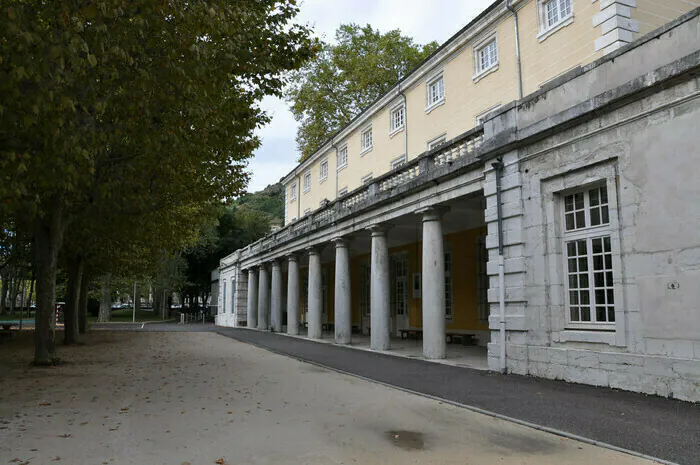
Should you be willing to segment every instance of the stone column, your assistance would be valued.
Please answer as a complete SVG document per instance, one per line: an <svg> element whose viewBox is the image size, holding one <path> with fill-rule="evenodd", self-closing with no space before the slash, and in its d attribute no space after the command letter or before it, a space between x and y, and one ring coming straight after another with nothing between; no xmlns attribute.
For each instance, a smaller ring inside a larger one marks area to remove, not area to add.
<svg viewBox="0 0 700 465"><path fill-rule="evenodd" d="M387 233L386 227L380 226L373 226L369 228L371 232L371 285L370 289L371 299L370 306L371 318L371 350L388 350L390 346L390 270Z"/></svg>
<svg viewBox="0 0 700 465"><path fill-rule="evenodd" d="M288 258L288 273L287 308L287 333L291 335L299 335L299 322L300 310L299 306L300 300L299 290L300 286L299 281L299 265L297 255L290 255Z"/></svg>
<svg viewBox="0 0 700 465"><path fill-rule="evenodd" d="M271 280L272 278L271 301L271 326L273 331L278 332L282 332L282 324L283 320L282 315L282 275L281 264L278 259L272 262L272 273Z"/></svg>
<svg viewBox="0 0 700 465"><path fill-rule="evenodd" d="M258 276L256 268L251 268L247 270L248 272L247 306L247 328L255 328L257 324L258 290Z"/></svg>
<svg viewBox="0 0 700 465"><path fill-rule="evenodd" d="M349 344L351 340L352 325L351 320L351 297L350 274L350 258L347 239L341 238L334 239L336 255L335 268L335 293L334 309L335 343L340 344Z"/></svg>
<svg viewBox="0 0 700 465"><path fill-rule="evenodd" d="M263 263L259 269L258 298L258 324L257 328L261 330L267 330L269 325L268 321L269 299L269 274L266 267Z"/></svg>
<svg viewBox="0 0 700 465"><path fill-rule="evenodd" d="M322 339L322 333L322 275L320 251L316 248L308 248L309 258L308 301L308 337L311 339Z"/></svg>
<svg viewBox="0 0 700 465"><path fill-rule="evenodd" d="M441 220L443 211L433 208L428 208L418 212L422 217L422 310L423 332L423 356L428 359L445 359L446 346L445 339L445 281L443 234Z"/></svg>

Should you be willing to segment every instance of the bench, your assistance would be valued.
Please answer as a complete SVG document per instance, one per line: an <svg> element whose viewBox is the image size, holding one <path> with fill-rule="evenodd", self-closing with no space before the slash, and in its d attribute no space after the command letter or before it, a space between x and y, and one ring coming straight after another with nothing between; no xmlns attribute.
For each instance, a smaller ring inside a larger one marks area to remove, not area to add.
<svg viewBox="0 0 700 465"><path fill-rule="evenodd" d="M422 339L423 331L422 329L412 328L408 328L404 329L399 330L402 341L404 338L410 339L411 335L413 335L415 339Z"/></svg>
<svg viewBox="0 0 700 465"><path fill-rule="evenodd" d="M2 326L2 330L5 332L10 331L12 327L16 325L17 324L13 323L0 322L0 326Z"/></svg>
<svg viewBox="0 0 700 465"><path fill-rule="evenodd" d="M466 333L455 331L447 331L446 334L447 339L447 343L453 343L455 339L459 339L463 345L472 345L474 340L475 334L470 333Z"/></svg>

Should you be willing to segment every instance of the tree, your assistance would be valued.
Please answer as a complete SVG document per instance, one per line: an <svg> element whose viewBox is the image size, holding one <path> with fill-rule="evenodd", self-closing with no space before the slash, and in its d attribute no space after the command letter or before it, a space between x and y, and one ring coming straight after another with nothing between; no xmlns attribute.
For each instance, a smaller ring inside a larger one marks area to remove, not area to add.
<svg viewBox="0 0 700 465"><path fill-rule="evenodd" d="M66 230L91 209L106 211L118 204L122 217L151 215L167 219L172 211L239 195L246 183L245 161L259 144L252 131L269 120L256 104L264 95L279 95L283 84L282 73L297 68L315 52L308 29L289 23L299 11L292 0L259 0L252 2L170 0L63 2L40 0L4 0L0 12L0 223L11 217L32 236L35 254L37 303L34 363L44 365L54 363L55 353L51 322L55 295L56 272Z"/></svg>
<svg viewBox="0 0 700 465"><path fill-rule="evenodd" d="M401 35L400 30L393 30L383 34L369 25L361 27L355 23L339 26L336 32L336 44L324 43L319 55L296 72L286 93L286 98L291 104L291 110L295 118L300 124L296 138L302 161L312 154L324 144L332 134L347 124L364 109L390 89L403 77L438 47L436 41L425 45L415 44L412 38Z"/></svg>

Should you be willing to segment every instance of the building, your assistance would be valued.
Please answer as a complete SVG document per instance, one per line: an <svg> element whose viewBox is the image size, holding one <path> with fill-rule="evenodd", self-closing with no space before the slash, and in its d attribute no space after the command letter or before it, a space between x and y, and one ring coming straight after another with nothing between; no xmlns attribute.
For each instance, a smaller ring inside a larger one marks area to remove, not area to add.
<svg viewBox="0 0 700 465"><path fill-rule="evenodd" d="M422 333L423 356L432 360L446 357L446 335L468 335L486 347L489 369L618 388L700 401L700 290L692 284L700 277L700 189L693 175L700 158L695 139L700 113L700 10L687 1L536 0L494 3L283 180L287 190L285 227L220 261L222 290L217 325L248 326L321 338L323 328L334 328L336 343L348 343L355 332L369 335L372 350L389 350L393 337Z"/></svg>

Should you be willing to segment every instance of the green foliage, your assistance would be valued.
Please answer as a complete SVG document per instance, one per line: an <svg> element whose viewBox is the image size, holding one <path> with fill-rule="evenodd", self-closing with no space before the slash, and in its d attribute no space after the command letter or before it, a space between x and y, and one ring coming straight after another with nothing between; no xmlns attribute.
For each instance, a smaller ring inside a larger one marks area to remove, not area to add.
<svg viewBox="0 0 700 465"><path fill-rule="evenodd" d="M438 43L432 42L423 46L414 43L412 38L401 35L400 30L393 30L384 34L368 25L364 27L354 24L339 26L336 32L336 45L324 44L320 54L295 73L286 94L295 118L300 124L296 139L302 161L323 145L332 134L347 124L365 108L390 89L403 77L438 47Z"/></svg>

